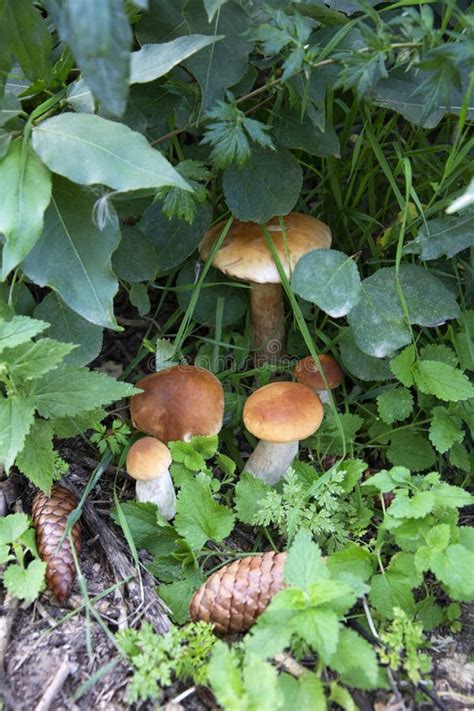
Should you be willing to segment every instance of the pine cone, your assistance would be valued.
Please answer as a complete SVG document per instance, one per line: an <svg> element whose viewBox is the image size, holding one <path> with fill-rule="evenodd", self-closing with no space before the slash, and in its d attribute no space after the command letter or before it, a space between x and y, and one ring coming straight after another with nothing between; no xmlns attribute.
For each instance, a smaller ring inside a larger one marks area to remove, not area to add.
<svg viewBox="0 0 474 711"><path fill-rule="evenodd" d="M284 588L283 571L287 553L266 552L262 554L239 559L215 572L194 594L190 603L190 616L195 621L206 621L214 624L216 632L223 635L247 631L266 608L275 594Z"/></svg>
<svg viewBox="0 0 474 711"><path fill-rule="evenodd" d="M77 504L73 495L66 489L59 485L54 485L49 498L40 490L35 494L32 505L32 516L36 531L38 548L41 559L47 563L46 576L46 583L58 602L64 602L69 596L75 576L75 567L69 539L65 538L59 550L58 545L65 531L68 516ZM78 521L72 528L72 537L77 553L79 553L80 547L81 526Z"/></svg>

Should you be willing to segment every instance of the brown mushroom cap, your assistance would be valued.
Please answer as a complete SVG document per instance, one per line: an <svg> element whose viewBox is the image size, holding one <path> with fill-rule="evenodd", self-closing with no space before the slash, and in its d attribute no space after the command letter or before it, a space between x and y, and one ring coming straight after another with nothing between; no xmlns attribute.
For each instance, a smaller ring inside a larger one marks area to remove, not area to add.
<svg viewBox="0 0 474 711"><path fill-rule="evenodd" d="M319 360L327 382L326 386L320 371L318 365L311 356L306 357L299 361L296 365L293 372L297 381L317 391L337 388L343 381L343 373L337 361L330 355L326 354L319 355Z"/></svg>
<svg viewBox="0 0 474 711"><path fill-rule="evenodd" d="M214 259L213 266L229 276L247 282L262 283L280 283L280 277L271 253L268 248L261 226L254 223L234 220L231 228ZM331 232L326 224L308 215L300 213L291 213L283 218L285 226L289 257L281 230L278 217L272 218L266 225L285 271L288 277L298 261L303 255L313 250L331 247ZM199 249L202 258L206 260L214 243L222 231L225 222L221 222L209 230L200 242Z"/></svg>
<svg viewBox="0 0 474 711"><path fill-rule="evenodd" d="M224 410L224 393L220 381L206 369L188 365L178 365L146 377L135 384L145 392L132 396L130 404L132 421L138 429L164 442L179 440L187 441L196 435L207 436L218 434L222 426Z"/></svg>
<svg viewBox="0 0 474 711"><path fill-rule="evenodd" d="M142 481L149 481L157 478L168 469L172 461L171 455L167 446L160 441L152 437L144 437L133 444L128 453L126 463L127 472L132 478Z"/></svg>
<svg viewBox="0 0 474 711"><path fill-rule="evenodd" d="M244 406L243 413L244 424L248 430L258 438L269 442L280 443L295 441L306 438L312 434L319 428L324 412L323 406L317 395L305 385L292 382L275 382L258 389L248 398Z"/></svg>

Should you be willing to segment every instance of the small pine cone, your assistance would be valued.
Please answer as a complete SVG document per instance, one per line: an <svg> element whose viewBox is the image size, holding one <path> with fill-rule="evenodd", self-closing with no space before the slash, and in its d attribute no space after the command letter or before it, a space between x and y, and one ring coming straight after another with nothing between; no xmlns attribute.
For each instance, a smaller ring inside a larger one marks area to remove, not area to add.
<svg viewBox="0 0 474 711"><path fill-rule="evenodd" d="M47 563L46 576L46 583L58 602L64 602L69 596L75 576L75 566L70 543L68 537L63 541L62 545L58 550L58 545L65 531L68 516L77 504L73 495L65 488L59 485L54 485L49 498L40 490L35 494L32 505L32 516L36 531L38 548L41 559ZM80 547L81 526L78 521L72 528L72 537L77 553L79 553Z"/></svg>
<svg viewBox="0 0 474 711"><path fill-rule="evenodd" d="M267 552L262 554L239 559L215 572L194 594L190 603L190 614L192 619L214 623L216 633L223 635L247 631L266 608L275 594L285 587L283 573L286 553Z"/></svg>

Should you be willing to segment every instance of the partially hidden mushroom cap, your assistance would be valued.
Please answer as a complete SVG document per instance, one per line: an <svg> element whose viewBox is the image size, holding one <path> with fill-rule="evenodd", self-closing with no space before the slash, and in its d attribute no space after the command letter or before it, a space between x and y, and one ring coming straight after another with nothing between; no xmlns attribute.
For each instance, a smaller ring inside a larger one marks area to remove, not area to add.
<svg viewBox="0 0 474 711"><path fill-rule="evenodd" d="M280 444L307 438L319 428L324 412L323 406L319 398L314 392L304 385L292 382L275 382L258 389L248 398L244 406L243 417L246 428L259 439Z"/></svg>
<svg viewBox="0 0 474 711"><path fill-rule="evenodd" d="M134 479L142 481L149 481L155 479L168 470L172 460L170 452L167 446L158 440L152 437L144 437L133 444L130 449L127 456L126 466L128 474Z"/></svg>
<svg viewBox="0 0 474 711"><path fill-rule="evenodd" d="M281 279L272 255L268 248L262 228L259 224L234 220L233 224L216 255L212 265L229 276L242 281L258 283L280 283ZM298 261L303 255L316 249L331 247L331 230L326 224L308 215L300 213L291 213L283 218L286 235L286 245L278 217L272 218L266 225L285 271L288 277ZM221 222L209 230L200 242L199 251L202 258L206 260L213 245L222 231L225 222Z"/></svg>
<svg viewBox="0 0 474 711"><path fill-rule="evenodd" d="M343 381L343 373L337 361L330 355L323 354L319 356L320 365L327 381L327 386L324 381L317 363L311 356L305 357L297 363L294 369L294 375L297 381L317 391L337 388Z"/></svg>
<svg viewBox="0 0 474 711"><path fill-rule="evenodd" d="M220 381L211 373L204 369L189 365L177 365L144 378L135 385L144 391L132 397L130 404L132 420L135 426L142 431L164 442L179 440L189 441L194 435L208 436L217 434L222 426L224 410L224 393Z"/></svg>

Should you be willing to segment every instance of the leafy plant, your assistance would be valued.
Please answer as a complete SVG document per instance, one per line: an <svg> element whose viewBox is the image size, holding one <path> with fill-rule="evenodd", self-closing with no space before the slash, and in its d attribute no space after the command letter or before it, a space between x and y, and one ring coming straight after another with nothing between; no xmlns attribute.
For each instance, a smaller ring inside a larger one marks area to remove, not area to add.
<svg viewBox="0 0 474 711"><path fill-rule="evenodd" d="M41 561L36 545L36 535L30 519L25 513L14 513L0 519L0 564L2 568L2 582L6 589L15 597L30 603L36 599L45 586L45 578L46 564Z"/></svg>

